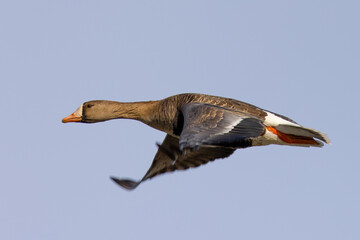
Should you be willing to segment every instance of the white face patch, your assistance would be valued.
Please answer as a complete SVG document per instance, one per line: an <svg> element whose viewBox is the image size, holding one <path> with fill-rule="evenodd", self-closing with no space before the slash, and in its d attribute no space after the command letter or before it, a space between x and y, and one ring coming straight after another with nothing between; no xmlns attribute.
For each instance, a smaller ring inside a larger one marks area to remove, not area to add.
<svg viewBox="0 0 360 240"><path fill-rule="evenodd" d="M276 116L276 115L266 111L267 115L265 118L264 123L267 126L275 126L273 127L280 125L284 125L301 126L297 124L296 124L278 116Z"/></svg>
<svg viewBox="0 0 360 240"><path fill-rule="evenodd" d="M82 117L83 107L83 103L74 113L74 115L78 117Z"/></svg>

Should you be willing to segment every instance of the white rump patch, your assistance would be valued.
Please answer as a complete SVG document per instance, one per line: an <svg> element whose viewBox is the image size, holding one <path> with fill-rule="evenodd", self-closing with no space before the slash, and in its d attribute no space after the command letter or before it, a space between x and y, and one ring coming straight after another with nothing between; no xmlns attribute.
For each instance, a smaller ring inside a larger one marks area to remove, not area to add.
<svg viewBox="0 0 360 240"><path fill-rule="evenodd" d="M268 126L272 126L275 127L279 125L284 125L301 126L297 124L289 121L274 114L266 111L267 115L265 118L264 123L264 125Z"/></svg>

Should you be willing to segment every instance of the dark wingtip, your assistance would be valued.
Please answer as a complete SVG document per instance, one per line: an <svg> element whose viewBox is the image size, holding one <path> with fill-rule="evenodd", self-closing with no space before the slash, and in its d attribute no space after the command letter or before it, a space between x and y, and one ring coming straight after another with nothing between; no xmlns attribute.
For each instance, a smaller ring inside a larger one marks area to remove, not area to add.
<svg viewBox="0 0 360 240"><path fill-rule="evenodd" d="M132 181L134 180L124 179L119 179L114 177L110 177L113 181L122 187L128 190L132 190L136 188L140 183L141 182Z"/></svg>

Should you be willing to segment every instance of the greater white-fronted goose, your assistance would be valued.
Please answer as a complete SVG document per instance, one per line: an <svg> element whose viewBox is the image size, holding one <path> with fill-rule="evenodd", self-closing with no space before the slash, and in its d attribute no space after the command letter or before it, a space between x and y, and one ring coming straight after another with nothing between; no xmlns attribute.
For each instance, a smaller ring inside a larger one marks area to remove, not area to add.
<svg viewBox="0 0 360 240"><path fill-rule="evenodd" d="M294 146L319 147L324 146L322 142L331 143L326 135L316 130L303 127L292 120L283 116L234 99L200 94L193 94L189 93L172 96L158 101L136 102L128 103L100 100L85 102L72 114L62 120L64 123L75 122L92 123L122 118L138 120L167 134L162 144L158 144L158 150L148 171L140 181L111 177L117 184L129 190L134 189L142 182L157 175L168 172L196 167L219 158L225 158L229 156L238 148L276 144Z"/></svg>

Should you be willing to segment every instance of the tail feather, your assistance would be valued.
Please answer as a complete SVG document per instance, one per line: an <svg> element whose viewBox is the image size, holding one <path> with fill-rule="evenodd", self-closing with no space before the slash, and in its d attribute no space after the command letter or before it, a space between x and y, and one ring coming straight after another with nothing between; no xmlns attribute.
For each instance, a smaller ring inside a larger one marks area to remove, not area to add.
<svg viewBox="0 0 360 240"><path fill-rule="evenodd" d="M312 129L299 126L287 125L279 125L275 127L276 129L277 130L285 134L296 135L294 136L302 137L315 138L320 140L328 144L330 143L330 140L327 135L319 131Z"/></svg>

